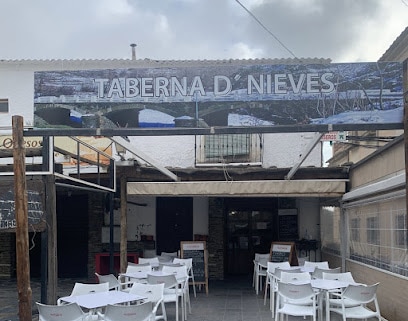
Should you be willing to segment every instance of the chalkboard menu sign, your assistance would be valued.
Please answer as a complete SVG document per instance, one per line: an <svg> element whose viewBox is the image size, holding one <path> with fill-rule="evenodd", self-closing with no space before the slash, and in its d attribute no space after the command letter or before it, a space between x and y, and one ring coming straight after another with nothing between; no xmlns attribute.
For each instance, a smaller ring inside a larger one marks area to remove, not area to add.
<svg viewBox="0 0 408 321"><path fill-rule="evenodd" d="M292 265L298 265L297 255L294 242L272 242L270 252L271 262L283 262L287 261Z"/></svg>
<svg viewBox="0 0 408 321"><path fill-rule="evenodd" d="M208 267L207 258L206 241L182 241L180 246L181 250L181 258L192 258L193 263L193 267L194 279L196 285L205 285L206 289L206 294L208 294Z"/></svg>
<svg viewBox="0 0 408 321"><path fill-rule="evenodd" d="M297 210L295 209L281 209L278 214L279 220L279 241L294 241L298 239L298 219Z"/></svg>

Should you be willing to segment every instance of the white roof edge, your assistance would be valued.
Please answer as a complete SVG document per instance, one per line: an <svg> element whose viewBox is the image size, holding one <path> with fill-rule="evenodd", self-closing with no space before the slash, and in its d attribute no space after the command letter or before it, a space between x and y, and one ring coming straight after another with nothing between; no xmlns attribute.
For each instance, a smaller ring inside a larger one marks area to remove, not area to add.
<svg viewBox="0 0 408 321"><path fill-rule="evenodd" d="M344 202L355 200L355 199L379 193L390 191L390 190L403 187L406 183L405 173L400 173L396 175L382 180L371 184L360 187L358 187L343 195L342 201L346 201Z"/></svg>

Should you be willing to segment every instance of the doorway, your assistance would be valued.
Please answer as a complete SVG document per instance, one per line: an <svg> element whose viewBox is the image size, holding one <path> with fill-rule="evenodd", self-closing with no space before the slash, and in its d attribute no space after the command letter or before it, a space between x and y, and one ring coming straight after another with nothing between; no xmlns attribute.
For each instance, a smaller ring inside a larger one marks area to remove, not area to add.
<svg viewBox="0 0 408 321"><path fill-rule="evenodd" d="M189 197L158 197L156 203L156 231L157 247L156 251L159 256L161 252L174 252L180 250L180 241L190 241L193 237L193 198Z"/></svg>
<svg viewBox="0 0 408 321"><path fill-rule="evenodd" d="M276 216L277 218L277 204L276 199L243 198L241 199L235 199L227 200L225 212L226 220L226 244L227 248L226 253L226 274L231 275L240 275L252 273L253 269L253 259L255 253L269 253L271 242L277 239Z"/></svg>
<svg viewBox="0 0 408 321"><path fill-rule="evenodd" d="M61 195L57 197L57 223L58 265L58 277L86 277L88 274L87 268L88 264L88 195Z"/></svg>

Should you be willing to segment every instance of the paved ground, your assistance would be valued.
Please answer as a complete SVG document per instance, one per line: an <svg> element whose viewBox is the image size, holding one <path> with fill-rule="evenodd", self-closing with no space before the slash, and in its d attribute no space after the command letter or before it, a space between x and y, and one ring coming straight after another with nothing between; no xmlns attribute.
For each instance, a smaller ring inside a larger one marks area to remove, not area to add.
<svg viewBox="0 0 408 321"><path fill-rule="evenodd" d="M263 298L261 294L257 296L252 286L252 279L246 278L232 278L228 280L209 283L209 293L208 297L203 289L197 292L197 296L195 299L191 290L191 302L192 314L188 314L188 321L271 321L272 317L269 307L263 304ZM16 284L16 280L0 279L0 321L10 320L11 321L18 321L18 297ZM62 296L69 295L75 281L84 282L84 280L63 279L59 281L58 296ZM38 320L38 313L34 302L40 300L40 284L38 280L32 280L31 285L33 293L33 321ZM170 304L166 306L168 317L168 321L175 321L175 305ZM310 320L301 317L297 318L289 318L290 321ZM330 320L335 321L341 320L336 316L332 315Z"/></svg>

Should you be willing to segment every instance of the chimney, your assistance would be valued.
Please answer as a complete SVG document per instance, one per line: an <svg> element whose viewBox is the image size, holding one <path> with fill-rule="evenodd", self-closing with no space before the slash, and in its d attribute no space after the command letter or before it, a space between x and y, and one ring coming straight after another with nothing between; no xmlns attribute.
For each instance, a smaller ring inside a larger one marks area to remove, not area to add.
<svg viewBox="0 0 408 321"><path fill-rule="evenodd" d="M131 44L130 45L132 49L132 60L136 60L136 49L135 49L137 45L133 43Z"/></svg>

